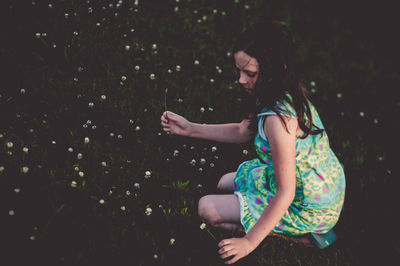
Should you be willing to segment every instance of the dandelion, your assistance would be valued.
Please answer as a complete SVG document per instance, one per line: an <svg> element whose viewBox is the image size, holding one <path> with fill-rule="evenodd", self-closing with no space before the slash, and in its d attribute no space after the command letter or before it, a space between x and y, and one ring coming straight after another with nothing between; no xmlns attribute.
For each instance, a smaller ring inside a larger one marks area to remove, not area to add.
<svg viewBox="0 0 400 266"><path fill-rule="evenodd" d="M194 160L193 158L190 162L191 165L195 166L196 162L195 158Z"/></svg>
<svg viewBox="0 0 400 266"><path fill-rule="evenodd" d="M203 222L200 226L200 229L203 230L206 228L206 224L204 223Z"/></svg>
<svg viewBox="0 0 400 266"><path fill-rule="evenodd" d="M122 81L126 81L127 77L126 76L122 76L121 79Z"/></svg>
<svg viewBox="0 0 400 266"><path fill-rule="evenodd" d="M140 184L139 183L135 183L134 186L137 190L138 189L140 188Z"/></svg>
<svg viewBox="0 0 400 266"><path fill-rule="evenodd" d="M25 174L28 173L29 169L29 167L25 166L21 168L21 172Z"/></svg>
<svg viewBox="0 0 400 266"><path fill-rule="evenodd" d="M114 137L114 133L111 132L109 135L110 137Z"/></svg>
<svg viewBox="0 0 400 266"><path fill-rule="evenodd" d="M67 14L66 12L64 15L65 18L68 18L69 16L68 12Z"/></svg>
<svg viewBox="0 0 400 266"><path fill-rule="evenodd" d="M212 152L215 152L217 149L214 145L211 149Z"/></svg>
<svg viewBox="0 0 400 266"><path fill-rule="evenodd" d="M179 155L179 151L178 150L174 150L173 155L175 157Z"/></svg>
<svg viewBox="0 0 400 266"><path fill-rule="evenodd" d="M198 170L200 173L204 170L200 167Z"/></svg>
<svg viewBox="0 0 400 266"><path fill-rule="evenodd" d="M106 95L101 95L101 100L106 100Z"/></svg>
<svg viewBox="0 0 400 266"><path fill-rule="evenodd" d="M90 141L88 137L86 137L84 139L84 143L86 144L90 142L88 141Z"/></svg>
<svg viewBox="0 0 400 266"><path fill-rule="evenodd" d="M152 209L148 207L148 209L147 207L145 213L148 217L149 216L152 214Z"/></svg>
<svg viewBox="0 0 400 266"><path fill-rule="evenodd" d="M169 69L166 71L170 74L173 72L171 71L173 70Z"/></svg>
<svg viewBox="0 0 400 266"><path fill-rule="evenodd" d="M33 241L34 239L35 241L35 236L30 236L29 239Z"/></svg>
<svg viewBox="0 0 400 266"><path fill-rule="evenodd" d="M79 171L79 167L77 166L75 166L74 169L77 173Z"/></svg>
<svg viewBox="0 0 400 266"><path fill-rule="evenodd" d="M175 239L173 238L171 238L169 242L169 243L171 246L175 244Z"/></svg>
<svg viewBox="0 0 400 266"><path fill-rule="evenodd" d="M373 121L374 124L378 124L378 122L379 122L377 118L376 117Z"/></svg>
<svg viewBox="0 0 400 266"><path fill-rule="evenodd" d="M181 66L179 65L176 66L176 70L178 73L181 69Z"/></svg>
<svg viewBox="0 0 400 266"><path fill-rule="evenodd" d="M125 194L127 195L125 196L129 196L131 193L128 189Z"/></svg>
<svg viewBox="0 0 400 266"><path fill-rule="evenodd" d="M145 178L150 178L151 176L151 172L150 171L146 171L145 174Z"/></svg>
<svg viewBox="0 0 400 266"><path fill-rule="evenodd" d="M213 167L211 168L215 167L215 164L214 163L210 163L210 167Z"/></svg>
<svg viewBox="0 0 400 266"><path fill-rule="evenodd" d="M11 149L13 147L13 143L11 142L7 142L7 148Z"/></svg>
<svg viewBox="0 0 400 266"><path fill-rule="evenodd" d="M229 57L232 55L231 52L228 51L226 54L228 58Z"/></svg>
<svg viewBox="0 0 400 266"><path fill-rule="evenodd" d="M153 80L155 79L155 74L150 74L150 79Z"/></svg>
<svg viewBox="0 0 400 266"><path fill-rule="evenodd" d="M82 153L78 153L77 155L77 159L79 159L79 160L83 158L83 154Z"/></svg>
<svg viewBox="0 0 400 266"><path fill-rule="evenodd" d="M56 144L56 141L53 140L51 143L54 145Z"/></svg>
<svg viewBox="0 0 400 266"><path fill-rule="evenodd" d="M365 113L364 115L364 112L361 111L360 114L361 117L364 117Z"/></svg>
<svg viewBox="0 0 400 266"><path fill-rule="evenodd" d="M24 153L28 153L29 149L27 147L23 147L23 149L22 149Z"/></svg>
<svg viewBox="0 0 400 266"><path fill-rule="evenodd" d="M214 109L210 107L207 109L211 112L215 110Z"/></svg>
<svg viewBox="0 0 400 266"><path fill-rule="evenodd" d="M126 208L125 206L121 206L120 208L123 212L124 210L125 212Z"/></svg>
<svg viewBox="0 0 400 266"><path fill-rule="evenodd" d="M337 93L337 98L340 99L342 98L342 94L341 93Z"/></svg>
<svg viewBox="0 0 400 266"><path fill-rule="evenodd" d="M248 152L245 148L243 151L244 156L245 155L249 154L248 153Z"/></svg>
<svg viewBox="0 0 400 266"><path fill-rule="evenodd" d="M198 188L202 188L204 186L202 184L198 184L197 186Z"/></svg>
<svg viewBox="0 0 400 266"><path fill-rule="evenodd" d="M0 173L4 171L5 167L4 166L0 166Z"/></svg>
<svg viewBox="0 0 400 266"><path fill-rule="evenodd" d="M153 257L154 259L158 259L158 255L156 254L154 254Z"/></svg>
<svg viewBox="0 0 400 266"><path fill-rule="evenodd" d="M210 80L211 83L214 83L215 80L212 78Z"/></svg>
<svg viewBox="0 0 400 266"><path fill-rule="evenodd" d="M118 139L122 139L123 137L120 133L117 137Z"/></svg>
<svg viewBox="0 0 400 266"><path fill-rule="evenodd" d="M178 98L177 100L180 104L181 102L182 104L183 100L182 98Z"/></svg>
<svg viewBox="0 0 400 266"><path fill-rule="evenodd" d="M20 188L14 188L14 192L17 194L20 193Z"/></svg>
<svg viewBox="0 0 400 266"><path fill-rule="evenodd" d="M91 101L88 105L89 108L93 108L94 107L94 103L92 102Z"/></svg>
<svg viewBox="0 0 400 266"><path fill-rule="evenodd" d="M174 7L174 12L178 12L179 11L179 7L177 6Z"/></svg>
<svg viewBox="0 0 400 266"><path fill-rule="evenodd" d="M141 66L137 65L133 68L137 71L141 68L139 67Z"/></svg>
<svg viewBox="0 0 400 266"><path fill-rule="evenodd" d="M84 172L80 171L79 172L79 176L82 177L84 176Z"/></svg>
<svg viewBox="0 0 400 266"><path fill-rule="evenodd" d="M76 188L77 186L77 182L76 181L72 181L70 185L71 187Z"/></svg>
<svg viewBox="0 0 400 266"><path fill-rule="evenodd" d="M105 200L104 202L104 199L100 199L99 202L100 204L104 204Z"/></svg>
<svg viewBox="0 0 400 266"><path fill-rule="evenodd" d="M152 44L152 49L155 50L157 49L157 44L153 43L155 44Z"/></svg>
<svg viewBox="0 0 400 266"><path fill-rule="evenodd" d="M203 158L200 159L200 164L204 165L206 162L207 161Z"/></svg>
<svg viewBox="0 0 400 266"><path fill-rule="evenodd" d="M111 196L113 192L112 190L109 190L108 195Z"/></svg>
<svg viewBox="0 0 400 266"><path fill-rule="evenodd" d="M21 94L25 94L26 90L25 92L25 89L21 89L20 92Z"/></svg>
<svg viewBox="0 0 400 266"><path fill-rule="evenodd" d="M315 81L312 81L311 80L310 85L314 87L315 85L316 87L316 85Z"/></svg>
<svg viewBox="0 0 400 266"><path fill-rule="evenodd" d="M135 130L138 131L140 130L140 126L136 126Z"/></svg>
<svg viewBox="0 0 400 266"><path fill-rule="evenodd" d="M204 113L205 109L204 107L201 107L200 110L201 113Z"/></svg>

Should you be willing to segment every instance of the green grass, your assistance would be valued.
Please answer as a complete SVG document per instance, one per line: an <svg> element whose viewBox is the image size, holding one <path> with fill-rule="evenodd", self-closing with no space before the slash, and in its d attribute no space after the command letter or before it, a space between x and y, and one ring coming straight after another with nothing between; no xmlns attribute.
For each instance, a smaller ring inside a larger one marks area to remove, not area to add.
<svg viewBox="0 0 400 266"><path fill-rule="evenodd" d="M200 229L201 220L197 214L197 202L202 195L217 193L216 184L223 174L235 170L240 163L256 156L252 144L230 145L180 137L162 132L159 118L166 108L198 123L222 123L239 121L241 89L235 82L232 46L236 33L255 22L260 16L270 13L287 24L295 34L300 70L309 88L314 102L326 127L332 148L344 165L347 181L344 211L336 228L339 239L333 246L323 250L310 249L273 237L267 237L253 253L239 261L236 265L353 265L375 262L388 263L393 255L399 255L400 249L391 235L396 225L389 225L393 220L397 171L395 164L395 119L399 106L398 100L393 96L399 80L390 52L397 46L393 43L381 41L391 26L389 19L381 21L356 12L357 6L349 4L329 4L310 1L198 1L192 0L170 1L140 0L138 6L132 1L93 1L38 1L16 4L13 0L2 3L7 14L0 52L5 71L0 90L0 172L2 203L2 239L7 247L6 258L18 265L35 261L55 265L220 265L215 237L218 241L234 235L215 228ZM365 6L366 10L380 16L380 8ZM152 208L151 216L144 214L147 208ZM145 171L151 171L151 178L145 178ZM207 161L203 166L199 161L202 157ZM196 160L196 166L189 164L192 159ZM28 167L27 173L21 172L24 166ZM248 156L241 153L247 148Z"/></svg>

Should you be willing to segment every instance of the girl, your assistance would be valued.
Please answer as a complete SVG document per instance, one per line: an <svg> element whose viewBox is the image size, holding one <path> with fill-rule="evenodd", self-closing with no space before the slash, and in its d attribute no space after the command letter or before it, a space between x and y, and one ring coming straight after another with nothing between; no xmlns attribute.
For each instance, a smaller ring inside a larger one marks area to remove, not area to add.
<svg viewBox="0 0 400 266"><path fill-rule="evenodd" d="M216 195L206 195L199 200L198 215L212 225L233 230L243 230L247 233L241 238L224 239L218 245L221 258L233 257L226 263L233 263L252 252L268 235L275 233L292 237L306 235L321 238L332 229L338 220L343 205L345 192L345 178L343 168L329 146L327 134L315 108L308 99L305 87L298 77L295 69L293 45L291 35L285 26L275 21L261 24L246 31L238 39L234 55L235 63L240 73L239 80L248 96L245 101L246 117L239 123L210 125L193 123L174 113L166 110L161 117L161 124L164 130L179 135L230 143L243 143L253 139L258 158L244 162L239 166L236 172L228 173L221 178L218 184L218 189L234 194Z"/></svg>

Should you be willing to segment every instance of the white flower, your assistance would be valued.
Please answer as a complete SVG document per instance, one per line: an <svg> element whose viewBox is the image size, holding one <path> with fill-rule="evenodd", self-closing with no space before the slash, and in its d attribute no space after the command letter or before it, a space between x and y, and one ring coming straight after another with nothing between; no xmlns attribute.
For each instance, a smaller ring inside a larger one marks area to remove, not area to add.
<svg viewBox="0 0 400 266"><path fill-rule="evenodd" d="M206 224L204 223L203 222L200 226L200 229L203 230L206 228Z"/></svg>
<svg viewBox="0 0 400 266"><path fill-rule="evenodd" d="M131 193L128 189L125 194L126 194L128 197Z"/></svg>
<svg viewBox="0 0 400 266"><path fill-rule="evenodd" d="M245 148L243 151L244 156L245 155L249 154L248 153L248 152Z"/></svg>
<svg viewBox="0 0 400 266"><path fill-rule="evenodd" d="M204 165L206 162L207 161L203 158L200 159L200 164Z"/></svg>
<svg viewBox="0 0 400 266"><path fill-rule="evenodd" d="M76 188L77 186L77 182L76 181L72 181L70 185L71 187Z"/></svg>
<svg viewBox="0 0 400 266"><path fill-rule="evenodd" d="M21 94L25 94L26 90L25 92L25 89L21 89L20 92Z"/></svg>
<svg viewBox="0 0 400 266"><path fill-rule="evenodd" d="M26 166L25 166L21 168L22 173L26 174L27 172L28 174L29 168Z"/></svg>
<svg viewBox="0 0 400 266"><path fill-rule="evenodd" d="M217 149L214 145L211 149L212 152L215 152Z"/></svg>
<svg viewBox="0 0 400 266"><path fill-rule="evenodd" d="M202 107L200 108L200 112L204 113L205 109L206 108Z"/></svg>
<svg viewBox="0 0 400 266"><path fill-rule="evenodd" d="M182 98L178 98L177 100L180 104L181 102L182 104L183 100Z"/></svg>
<svg viewBox="0 0 400 266"><path fill-rule="evenodd" d="M174 245L175 241L174 237L173 239L172 237L169 242L170 245Z"/></svg>
<svg viewBox="0 0 400 266"><path fill-rule="evenodd" d="M152 48L153 50L157 49L157 44L153 43L155 44L152 44Z"/></svg>
<svg viewBox="0 0 400 266"><path fill-rule="evenodd" d="M100 163L102 164L101 165L104 167L108 166L106 165L108 164L104 161Z"/></svg>
<svg viewBox="0 0 400 266"><path fill-rule="evenodd" d="M16 213L15 212L14 210L9 210L9 215L12 216Z"/></svg>
<svg viewBox="0 0 400 266"><path fill-rule="evenodd" d="M374 124L378 124L378 122L379 122L377 118L376 118L373 120Z"/></svg>
<svg viewBox="0 0 400 266"><path fill-rule="evenodd" d="M77 166L75 166L74 169L77 173L79 171L79 167Z"/></svg>
<svg viewBox="0 0 400 266"><path fill-rule="evenodd" d="M13 147L13 143L11 142L7 142L7 148L12 148Z"/></svg>
<svg viewBox="0 0 400 266"><path fill-rule="evenodd" d="M30 236L29 239L33 241L34 239L35 241L35 236Z"/></svg>
<svg viewBox="0 0 400 266"><path fill-rule="evenodd" d="M179 7L177 6L174 7L174 12L178 12L179 11Z"/></svg>
<svg viewBox="0 0 400 266"><path fill-rule="evenodd" d="M152 211L152 209L148 207L148 209L147 207L145 213L147 216L151 215Z"/></svg>
<svg viewBox="0 0 400 266"><path fill-rule="evenodd" d="M181 69L181 66L179 65L176 66L176 70L178 73Z"/></svg>
<svg viewBox="0 0 400 266"><path fill-rule="evenodd" d="M88 137L86 137L84 139L84 143L86 144L90 142L88 141L90 141Z"/></svg>
<svg viewBox="0 0 400 266"><path fill-rule="evenodd" d="M135 188L139 189L140 188L140 184L139 183L135 183L134 186Z"/></svg>
<svg viewBox="0 0 400 266"><path fill-rule="evenodd" d="M210 163L210 167L214 168L213 167L215 166L214 163Z"/></svg>
<svg viewBox="0 0 400 266"><path fill-rule="evenodd" d="M89 108L92 108L94 105L93 101L92 103L91 101L88 105Z"/></svg>
<svg viewBox="0 0 400 266"><path fill-rule="evenodd" d="M338 99L342 98L342 94L341 93L337 93L337 97Z"/></svg>
<svg viewBox="0 0 400 266"><path fill-rule="evenodd" d="M150 178L151 176L151 172L150 171L146 171L145 174L145 178Z"/></svg>
<svg viewBox="0 0 400 266"><path fill-rule="evenodd" d="M83 157L82 153L78 153L77 155L77 159L82 159Z"/></svg>
<svg viewBox="0 0 400 266"><path fill-rule="evenodd" d="M124 210L125 212L126 208L125 206L121 206L120 208L123 212Z"/></svg>
<svg viewBox="0 0 400 266"><path fill-rule="evenodd" d="M126 81L127 77L126 76L122 76L121 79L122 81Z"/></svg>
<svg viewBox="0 0 400 266"><path fill-rule="evenodd" d="M200 173L204 170L200 167L198 170Z"/></svg>
<svg viewBox="0 0 400 266"><path fill-rule="evenodd" d="M199 65L199 61L197 60L195 60L194 63L195 65Z"/></svg>
<svg viewBox="0 0 400 266"><path fill-rule="evenodd" d="M101 95L101 100L106 100L106 95Z"/></svg>
<svg viewBox="0 0 400 266"><path fill-rule="evenodd" d="M27 147L23 147L23 149L22 149L24 153L28 153L29 149Z"/></svg>
<svg viewBox="0 0 400 266"><path fill-rule="evenodd" d="M158 255L156 254L154 254L153 258L156 259L158 259Z"/></svg>
<svg viewBox="0 0 400 266"><path fill-rule="evenodd" d="M150 79L153 80L155 79L155 74L150 74Z"/></svg>
<svg viewBox="0 0 400 266"><path fill-rule="evenodd" d="M196 162L195 158L194 160L193 158L190 162L191 165L195 166Z"/></svg>
<svg viewBox="0 0 400 266"><path fill-rule="evenodd" d="M179 151L178 150L174 150L173 156L175 156L175 157L179 155Z"/></svg>
<svg viewBox="0 0 400 266"><path fill-rule="evenodd" d="M215 110L211 107L209 107L208 110L212 112L213 111Z"/></svg>
<svg viewBox="0 0 400 266"><path fill-rule="evenodd" d="M73 152L73 148L71 147L69 147L68 150L69 152Z"/></svg>
<svg viewBox="0 0 400 266"><path fill-rule="evenodd" d="M314 87L316 85L315 81L311 81L310 84L310 85Z"/></svg>
<svg viewBox="0 0 400 266"><path fill-rule="evenodd" d="M140 130L140 126L136 126L135 130L138 131Z"/></svg>
<svg viewBox="0 0 400 266"><path fill-rule="evenodd" d="M99 202L100 204L104 204L105 200L104 202L104 199L100 199Z"/></svg>
<svg viewBox="0 0 400 266"><path fill-rule="evenodd" d="M84 172L80 171L79 172L79 176L82 177L84 176Z"/></svg>
<svg viewBox="0 0 400 266"><path fill-rule="evenodd" d="M211 83L214 83L214 79L212 77L210 80Z"/></svg>
<svg viewBox="0 0 400 266"><path fill-rule="evenodd" d="M137 65L133 68L137 71L141 68L139 67L141 66Z"/></svg>
<svg viewBox="0 0 400 266"><path fill-rule="evenodd" d="M53 140L52 143L54 146L56 143L56 141Z"/></svg>
<svg viewBox="0 0 400 266"><path fill-rule="evenodd" d="M20 192L20 188L14 188L14 192L18 194Z"/></svg>
<svg viewBox="0 0 400 266"><path fill-rule="evenodd" d="M364 117L365 113L364 115L364 112L361 111L360 114L361 117Z"/></svg>

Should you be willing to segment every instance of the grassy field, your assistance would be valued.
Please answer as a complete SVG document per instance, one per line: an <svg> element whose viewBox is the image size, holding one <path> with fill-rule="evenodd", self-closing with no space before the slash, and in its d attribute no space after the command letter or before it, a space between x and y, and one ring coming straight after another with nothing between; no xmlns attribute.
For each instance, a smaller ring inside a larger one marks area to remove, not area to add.
<svg viewBox="0 0 400 266"><path fill-rule="evenodd" d="M217 241L235 235L211 227L201 230L202 221L197 214L197 201L203 195L217 193L216 184L223 174L235 170L242 161L251 159L256 155L251 143L231 145L174 136L162 132L159 118L165 109L171 110L197 123L223 123L240 121L241 88L235 81L232 47L236 34L267 14L285 22L294 33L301 72L326 128L332 148L344 165L347 181L344 211L335 229L339 239L334 245L324 250L311 249L274 237L267 237L251 255L239 261L236 265L365 265L371 263L390 265L400 258L400 244L396 241L395 217L398 168L396 164L397 133L395 125L400 106L397 91L400 77L397 64L399 43L395 41L394 9L382 3L380 7L356 2L349 3L317 1L174 0L104 1L51 0L15 1L7 0L1 2L1 10L5 13L0 48L2 75L0 87L0 148L1 240L6 248L0 261L2 265L162 265L223 265L217 253Z"/></svg>

